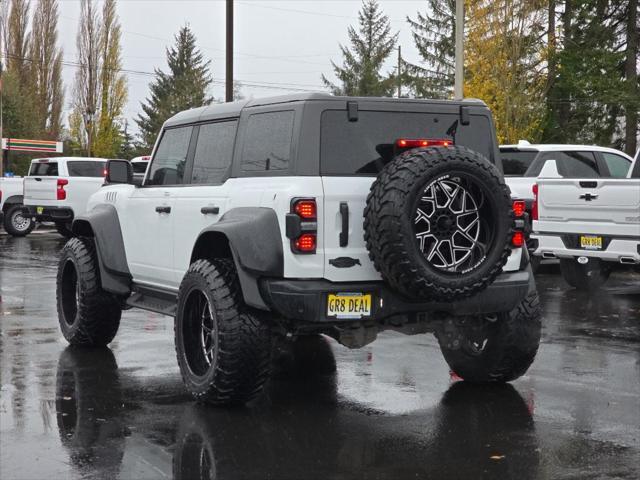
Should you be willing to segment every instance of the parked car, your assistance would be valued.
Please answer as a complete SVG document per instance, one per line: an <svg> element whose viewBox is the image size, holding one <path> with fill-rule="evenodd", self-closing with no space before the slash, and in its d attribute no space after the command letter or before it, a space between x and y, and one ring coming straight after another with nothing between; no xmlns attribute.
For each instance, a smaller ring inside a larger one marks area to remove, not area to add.
<svg viewBox="0 0 640 480"><path fill-rule="evenodd" d="M523 203L512 200L499 167L499 154L490 110L480 101L442 101L341 97L319 94L305 94L209 106L179 113L164 124L142 187L135 186L130 162L109 161L106 186L91 196L86 213L73 219L74 236L61 251L57 282L58 313L61 332L72 345L106 346L117 334L122 308L137 307L173 316L177 357L184 384L196 399L215 404L241 403L257 396L268 377L274 336L293 339L306 335L328 334L349 348L359 348L375 340L379 331L391 329L408 334L435 332L446 361L459 376L470 382L507 382L525 374L537 352L541 330L537 291L523 244Z"/></svg>
<svg viewBox="0 0 640 480"><path fill-rule="evenodd" d="M150 154L146 156L139 156L131 159L131 163L133 168L134 182L139 185L141 185L147 170L151 158Z"/></svg>
<svg viewBox="0 0 640 480"><path fill-rule="evenodd" d="M101 158L67 157L57 157L32 160L28 176L24 180L24 207L25 215L37 221L47 221L55 223L57 230L62 236L71 237L71 226L74 219L86 211L87 202L90 196L101 188L104 182L107 159Z"/></svg>
<svg viewBox="0 0 640 480"><path fill-rule="evenodd" d="M596 289L606 281L614 267L624 265L640 270L640 153L638 153L626 179L604 179L591 177L576 179L560 178L555 160L548 160L536 185L537 199L533 208L533 228L538 247L534 254L547 258L559 258L563 277L573 287L584 290Z"/></svg>
<svg viewBox="0 0 640 480"><path fill-rule="evenodd" d="M531 215L531 207L534 199L533 186L546 160L551 159L556 160L559 174L563 177L572 178L625 178L633 159L624 153L614 149L603 147L585 145L537 144L533 145L526 141L522 140L516 145L500 145L500 153L506 182L514 196L525 200L527 213ZM535 240L529 238L527 245L532 256L532 263L534 271L539 267L540 258L532 255L537 247Z"/></svg>
<svg viewBox="0 0 640 480"><path fill-rule="evenodd" d="M19 237L29 234L35 226L35 222L28 216L23 215L23 178L19 177L0 177L0 219L6 232L13 236Z"/></svg>

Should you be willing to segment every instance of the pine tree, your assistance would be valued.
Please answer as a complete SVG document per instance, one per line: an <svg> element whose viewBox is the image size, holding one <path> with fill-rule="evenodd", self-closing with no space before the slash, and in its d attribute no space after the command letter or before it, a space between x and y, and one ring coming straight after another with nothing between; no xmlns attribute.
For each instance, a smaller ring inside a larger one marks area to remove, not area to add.
<svg viewBox="0 0 640 480"><path fill-rule="evenodd" d="M638 123L640 107L640 87L638 81L638 61L640 53L640 16L639 12L640 8L640 2L637 0L628 0L627 8L623 11L626 18L625 26L626 32L626 49L625 68L626 98L624 103L625 117L625 149L628 154L633 155L638 147L637 139L638 131Z"/></svg>
<svg viewBox="0 0 640 480"><path fill-rule="evenodd" d="M339 81L340 85L335 85L322 74L322 80L334 95L365 96L390 96L394 89L394 79L392 75L385 75L381 73L384 63L392 53L397 43L398 34L392 34L389 19L381 10L376 0L364 0L358 16L359 20L359 28L357 32L352 25L347 29L351 47L340 46L343 57L343 66L339 67L332 61L334 72Z"/></svg>
<svg viewBox="0 0 640 480"><path fill-rule="evenodd" d="M166 51L169 73L155 69L155 80L150 86L150 96L142 106L144 114L138 116L136 122L139 126L143 142L151 148L164 121L173 115L183 110L210 104L213 100L206 92L212 81L210 73L210 61L205 61L201 52L197 49L195 36L188 26L183 26L175 37L176 44Z"/></svg>
<svg viewBox="0 0 640 480"><path fill-rule="evenodd" d="M417 19L406 18L411 28L414 42L423 62L422 66L407 62L403 62L403 69L406 73L405 81L411 86L413 96L420 98L429 98L446 99L451 97L453 92L455 64L455 0L428 0L426 13L417 12Z"/></svg>

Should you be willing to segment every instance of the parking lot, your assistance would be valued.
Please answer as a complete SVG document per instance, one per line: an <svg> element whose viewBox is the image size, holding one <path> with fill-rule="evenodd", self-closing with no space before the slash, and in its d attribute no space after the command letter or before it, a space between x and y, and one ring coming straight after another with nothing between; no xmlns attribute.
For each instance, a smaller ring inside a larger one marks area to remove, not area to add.
<svg viewBox="0 0 640 480"><path fill-rule="evenodd" d="M246 407L229 409L196 405L185 392L174 355L172 319L138 310L125 311L118 336L109 349L89 351L68 348L58 329L55 298L57 253L65 241L53 232L37 232L26 238L13 238L1 232L0 237L0 345L2 389L0 407L0 478L293 478L638 478L640 474L640 275L616 273L602 291L590 295L567 288L554 265L544 266L537 280L544 312L543 341L534 365L524 377L510 385L490 387L470 386L451 377L433 336L385 333L365 349L351 351L330 340L320 339L307 347L308 355L294 364L290 354L281 349L275 375L263 397ZM337 372L323 375L336 361Z"/></svg>

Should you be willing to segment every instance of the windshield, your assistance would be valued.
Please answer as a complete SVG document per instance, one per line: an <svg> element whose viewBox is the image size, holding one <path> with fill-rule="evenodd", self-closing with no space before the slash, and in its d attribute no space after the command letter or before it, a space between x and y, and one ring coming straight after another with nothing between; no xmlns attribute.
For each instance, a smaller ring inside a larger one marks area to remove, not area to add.
<svg viewBox="0 0 640 480"><path fill-rule="evenodd" d="M525 173L539 153L536 151L523 151L516 149L500 149L500 154L502 162L505 177L506 176L526 176Z"/></svg>
<svg viewBox="0 0 640 480"><path fill-rule="evenodd" d="M470 125L460 125L458 114L375 111L359 111L357 121L349 121L345 110L328 110L322 113L321 124L321 175L376 175L393 157L397 153L394 149L395 143L398 139L436 139L449 140L478 152L493 162L493 136L488 117L472 115Z"/></svg>

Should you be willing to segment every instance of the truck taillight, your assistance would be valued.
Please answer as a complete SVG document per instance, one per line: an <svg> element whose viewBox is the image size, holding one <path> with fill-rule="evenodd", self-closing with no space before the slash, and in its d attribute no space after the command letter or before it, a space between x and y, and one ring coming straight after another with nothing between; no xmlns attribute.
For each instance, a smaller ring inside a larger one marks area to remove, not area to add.
<svg viewBox="0 0 640 480"><path fill-rule="evenodd" d="M513 208L514 215L516 218L520 218L524 216L526 209L526 205L525 201L521 200L514 200L512 206L512 210Z"/></svg>
<svg viewBox="0 0 640 480"><path fill-rule="evenodd" d="M524 232L525 224L526 203L522 200L513 200L512 205L512 210L514 214L515 220L515 226L516 230L512 235L511 242L513 247L522 247L526 241L526 237Z"/></svg>
<svg viewBox="0 0 640 480"><path fill-rule="evenodd" d="M315 198L294 198L291 203L291 213L287 214L286 219L286 232L287 236L291 241L291 248L293 253L300 254L315 254L317 246L317 204Z"/></svg>
<svg viewBox="0 0 640 480"><path fill-rule="evenodd" d="M522 247L525 243L525 236L524 232L520 231L517 231L513 233L511 242L514 247Z"/></svg>
<svg viewBox="0 0 640 480"><path fill-rule="evenodd" d="M532 188L532 190L534 198L532 209L532 220L538 220L538 184L534 184Z"/></svg>
<svg viewBox="0 0 640 480"><path fill-rule="evenodd" d="M397 139L396 142L396 147L401 148L414 148L432 146L449 146L453 144L453 140L443 139Z"/></svg>
<svg viewBox="0 0 640 480"><path fill-rule="evenodd" d="M64 179L58 179L57 182L57 190L56 188L57 196L57 200L65 200L66 198L66 193L67 193L64 188L68 183L68 180Z"/></svg>

